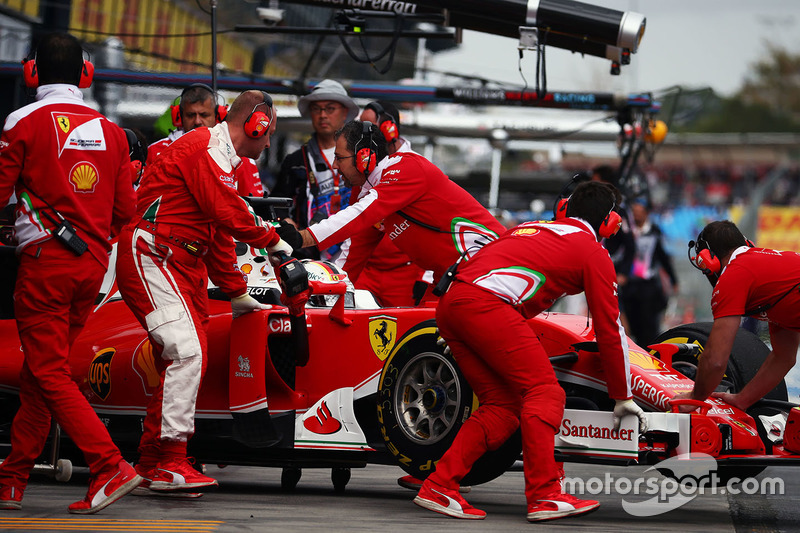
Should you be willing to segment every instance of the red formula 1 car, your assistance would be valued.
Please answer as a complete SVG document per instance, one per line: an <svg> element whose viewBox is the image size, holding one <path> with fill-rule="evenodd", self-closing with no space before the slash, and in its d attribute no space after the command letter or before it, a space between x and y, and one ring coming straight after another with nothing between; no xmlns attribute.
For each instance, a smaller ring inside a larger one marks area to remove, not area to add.
<svg viewBox="0 0 800 533"><path fill-rule="evenodd" d="M425 477L448 447L462 423L477 406L471 390L452 358L438 342L434 308L380 308L369 293L354 289L344 274L327 262L293 263L294 278L282 268L283 290L292 290L292 283L307 280L313 292L306 305L293 313L280 302L280 286L271 265L258 251L240 244L237 249L241 270L249 275L250 294L272 307L231 320L230 303L211 286L208 369L199 393L195 434L189 450L201 463L283 467L282 487L294 488L304 467L331 468L334 488L344 490L352 468L374 463L395 464L416 477ZM712 398L695 414L666 413L672 394L692 388L697 358L710 330L710 324L691 324L663 333L652 354L630 342L629 354L635 399L649 413L649 431L640 436L633 416L625 420L620 430L614 431L602 368L590 320L583 316L546 313L529 320L550 357L567 398L567 409L556 440L556 454L560 460L622 465L656 462L686 452L702 452L716 458L721 469L740 477L754 473L768 465L797 463L800 457L784 449L782 440L789 408L783 384L747 414ZM158 380L151 343L124 303L114 294L112 274L108 274L103 297L70 355L73 376L127 458L134 461L146 406ZM13 319L0 320L0 441L8 442L10 422L18 404L18 374L23 358ZM736 391L756 372L769 349L754 336L742 330L737 339L724 385ZM486 482L503 473L520 456L519 436L480 460L464 483ZM59 479L68 479L72 460L83 460L69 440L54 433L53 446L46 460ZM267 409L282 438L279 443L265 447L264 415Z"/></svg>

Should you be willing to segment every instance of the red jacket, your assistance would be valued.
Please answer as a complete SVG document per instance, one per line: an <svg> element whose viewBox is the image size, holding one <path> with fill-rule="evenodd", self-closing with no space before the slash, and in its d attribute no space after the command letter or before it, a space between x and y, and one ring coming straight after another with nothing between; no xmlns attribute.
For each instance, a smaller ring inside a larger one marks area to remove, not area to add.
<svg viewBox="0 0 800 533"><path fill-rule="evenodd" d="M17 204L16 234L21 248L52 238L52 230L56 225L48 219L45 213L57 219L49 204L64 216L76 229L77 233L89 246L89 252L103 265L108 265L109 236L127 222L135 212L135 195L132 187L131 170L126 137L123 130L83 103L83 95L76 86L64 84L48 84L37 89L36 101L8 115L0 141L0 204L5 205L16 190Z"/></svg>
<svg viewBox="0 0 800 533"><path fill-rule="evenodd" d="M236 167L235 171L237 186L237 191L240 196L247 196L264 197L264 190L255 160L248 158L241 158L241 163ZM156 159L167 147L184 134L181 130L176 130L167 137L149 145L147 159L147 164L152 164Z"/></svg>
<svg viewBox="0 0 800 533"><path fill-rule="evenodd" d="M740 316L754 311L763 306L770 306L767 310L758 314L757 318L771 322L789 330L800 331L800 291L797 285L800 281L800 254L789 251L781 251L763 248L741 247L734 251L728 264L722 272L712 294L711 303L714 319L729 316Z"/></svg>
<svg viewBox="0 0 800 533"><path fill-rule="evenodd" d="M609 396L615 399L626 399L631 397L627 339L620 323L615 269L608 253L597 240L596 234L590 226L580 219L570 218L554 222L528 222L511 229L497 240L487 245L469 261L458 268L456 279L479 287L512 305L520 307L525 316L532 317L549 308L561 296L585 291L601 356L604 362Z"/></svg>
<svg viewBox="0 0 800 533"><path fill-rule="evenodd" d="M145 221L157 224L161 231L168 231L186 241L193 241L209 247L209 253L204 259L212 279L223 291L232 296L243 293L246 287L240 273L236 271L236 256L231 236L257 248L265 248L278 242L279 237L273 228L262 221L236 192L234 169L240 161L230 139L227 123L222 123L212 128L198 128L180 137L152 163L147 165L138 190L138 212L131 224Z"/></svg>
<svg viewBox="0 0 800 533"><path fill-rule="evenodd" d="M308 228L322 250L363 231L364 235L351 243L348 259L343 268L356 280L372 252L386 232L397 247L422 269L434 271L435 279L439 279L447 268L463 255L468 257L475 253L483 243L496 239L505 229L481 204L428 160L413 152L397 153L383 159L371 174L369 182L376 183L358 202ZM405 215L430 227L425 227L410 220Z"/></svg>

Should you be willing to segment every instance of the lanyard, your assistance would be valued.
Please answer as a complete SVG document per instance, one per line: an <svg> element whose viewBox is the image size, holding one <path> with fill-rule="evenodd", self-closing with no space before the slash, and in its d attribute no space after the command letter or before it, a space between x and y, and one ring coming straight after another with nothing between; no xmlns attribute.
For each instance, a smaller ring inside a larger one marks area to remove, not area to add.
<svg viewBox="0 0 800 533"><path fill-rule="evenodd" d="M339 182L340 176L338 170L332 168L332 166L327 159L322 149L320 149L320 153L323 159L331 172L334 183L334 192L331 197L331 201L330 214L336 213L340 210L341 206L341 197L339 193Z"/></svg>

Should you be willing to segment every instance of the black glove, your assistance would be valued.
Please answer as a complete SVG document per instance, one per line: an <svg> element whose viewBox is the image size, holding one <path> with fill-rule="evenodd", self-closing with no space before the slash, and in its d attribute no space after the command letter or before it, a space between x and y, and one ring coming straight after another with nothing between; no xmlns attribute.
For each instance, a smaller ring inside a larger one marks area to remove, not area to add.
<svg viewBox="0 0 800 533"><path fill-rule="evenodd" d="M294 249L302 248L302 236L295 226L293 224L286 222L281 222L274 227L279 236Z"/></svg>

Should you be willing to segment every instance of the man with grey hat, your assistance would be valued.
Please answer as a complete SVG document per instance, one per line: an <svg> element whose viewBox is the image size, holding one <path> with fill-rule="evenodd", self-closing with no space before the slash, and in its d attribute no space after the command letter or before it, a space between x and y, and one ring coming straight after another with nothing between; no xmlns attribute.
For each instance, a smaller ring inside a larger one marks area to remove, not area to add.
<svg viewBox="0 0 800 533"><path fill-rule="evenodd" d="M340 83L333 80L327 79L318 83L309 94L302 96L298 102L298 108L302 117L310 117L314 133L300 149L286 156L283 162L275 185L270 196L294 198L294 207L291 217L300 230L322 220L349 204L350 188L346 186L338 171L333 169L335 143L334 133L358 115L359 108ZM314 248L295 252L297 256L329 259L338 251L339 247L335 246L320 253Z"/></svg>

